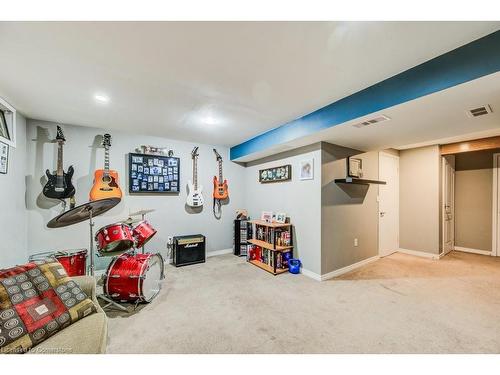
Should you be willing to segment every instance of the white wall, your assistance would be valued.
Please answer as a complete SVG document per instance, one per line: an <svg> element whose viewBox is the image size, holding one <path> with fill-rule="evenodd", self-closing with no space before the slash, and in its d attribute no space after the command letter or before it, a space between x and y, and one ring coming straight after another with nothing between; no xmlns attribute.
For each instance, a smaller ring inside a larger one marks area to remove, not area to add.
<svg viewBox="0 0 500 375"><path fill-rule="evenodd" d="M211 145L196 144L155 137L112 131L112 146L110 151L111 167L120 173L120 185L124 194L122 202L111 210L95 219L96 230L105 225L127 218L129 212L145 208L153 208L157 211L149 215L148 219L159 232L146 246L147 251L159 252L166 257L166 244L169 236L201 233L207 236L207 252L231 248L233 240L233 222L235 210L244 206L244 167L228 161L228 148L216 147L224 160L224 177L228 179L230 194L230 203L224 206L221 221L215 218L212 211L212 178L218 171ZM89 247L89 228L86 222L59 229L50 229L46 227L47 222L61 212L61 207L46 199L41 193L42 187L45 182L43 178L45 169L56 169L57 146L47 140L55 138L56 124L29 119L27 127L27 181L28 237L27 246L29 254L45 251ZM129 196L126 167L128 160L128 154L143 143L174 149L174 156L181 157L181 194L176 194ZM63 129L67 140L64 151L64 168L74 165L75 173L73 179L77 192L77 205L86 202L92 184L94 169L102 168L104 151L94 137L107 132L101 129L63 125ZM200 146L198 166L199 181L205 188L205 205L200 213L194 213L185 206L187 180L192 178L191 150L196 145ZM108 263L109 257L97 260L97 268L102 268Z"/></svg>
<svg viewBox="0 0 500 375"><path fill-rule="evenodd" d="M245 173L245 187L246 191L244 204L252 218L260 218L261 211L285 212L290 218L295 230L294 235L294 257L300 258L305 269L317 274L321 274L321 149L316 150L247 167ZM259 170L264 168L292 164L292 181L263 184L259 182ZM314 180L299 180L299 161L314 157Z"/></svg>
<svg viewBox="0 0 500 375"><path fill-rule="evenodd" d="M26 244L27 240L26 223L25 196L25 176L26 154L26 120L18 113L16 135L17 143L16 148L10 147L9 152L8 174L0 174L0 263L0 268L7 268L17 264L21 264L25 262L27 257Z"/></svg>

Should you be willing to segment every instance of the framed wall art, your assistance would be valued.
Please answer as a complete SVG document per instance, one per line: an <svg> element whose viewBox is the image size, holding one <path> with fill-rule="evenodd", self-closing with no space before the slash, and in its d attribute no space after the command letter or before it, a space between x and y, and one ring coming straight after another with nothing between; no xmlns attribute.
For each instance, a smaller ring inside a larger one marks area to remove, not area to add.
<svg viewBox="0 0 500 375"><path fill-rule="evenodd" d="M363 177L362 168L362 161L361 159L348 157L347 160L347 176L350 177L360 178Z"/></svg>
<svg viewBox="0 0 500 375"><path fill-rule="evenodd" d="M129 153L129 193L179 193L180 189L180 159L176 157L172 157L148 154Z"/></svg>
<svg viewBox="0 0 500 375"><path fill-rule="evenodd" d="M300 180L310 180L314 179L314 159L310 158L312 159L302 160L300 163Z"/></svg>
<svg viewBox="0 0 500 375"><path fill-rule="evenodd" d="M283 166L275 167L259 170L259 182L263 183L280 182L291 180L291 165L285 165Z"/></svg>
<svg viewBox="0 0 500 375"><path fill-rule="evenodd" d="M9 145L5 143L0 141L0 173L3 174L7 174L8 168L8 167Z"/></svg>

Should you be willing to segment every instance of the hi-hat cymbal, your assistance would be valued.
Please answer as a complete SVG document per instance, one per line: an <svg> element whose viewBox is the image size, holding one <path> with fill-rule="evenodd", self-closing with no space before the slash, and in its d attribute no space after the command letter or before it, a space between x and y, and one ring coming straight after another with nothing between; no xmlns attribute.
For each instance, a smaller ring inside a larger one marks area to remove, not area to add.
<svg viewBox="0 0 500 375"><path fill-rule="evenodd" d="M63 213L49 221L46 227L53 228L58 228L67 226L81 222L89 219L91 211L93 217L98 216L106 212L118 204L122 200L119 198L107 198L104 199L88 202Z"/></svg>
<svg viewBox="0 0 500 375"><path fill-rule="evenodd" d="M121 221L123 223L129 225L135 224L143 220L140 218L138 218L134 219L130 217L126 219Z"/></svg>
<svg viewBox="0 0 500 375"><path fill-rule="evenodd" d="M145 210L141 210L133 213L130 213L130 216L136 216L143 215L156 211L155 209L143 209Z"/></svg>

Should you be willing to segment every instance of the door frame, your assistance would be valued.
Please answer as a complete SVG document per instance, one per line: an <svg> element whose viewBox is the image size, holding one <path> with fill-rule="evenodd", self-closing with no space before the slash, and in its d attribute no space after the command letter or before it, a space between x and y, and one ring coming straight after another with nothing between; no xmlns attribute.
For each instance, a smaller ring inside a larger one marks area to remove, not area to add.
<svg viewBox="0 0 500 375"><path fill-rule="evenodd" d="M378 175L380 180L380 156L387 156L397 160L397 193L398 197L397 202L397 225L396 229L397 235L397 247L394 252L399 251L400 246L400 237L399 239L400 225L399 221L400 219L400 200L399 202L400 194L400 189L399 182L400 174L399 167L400 161L400 157L387 152L379 151L379 159L378 163L379 171ZM378 255L381 257L391 255L389 254L381 254L381 231L380 219L381 221L380 212L380 189L377 196L378 210Z"/></svg>
<svg viewBox="0 0 500 375"><path fill-rule="evenodd" d="M453 157L454 163L455 165L456 159L454 154L449 155L441 155L441 181L442 197L440 211L441 229L442 233L441 237L441 244L442 250L439 256L443 256L454 250L455 246L455 186L456 182L455 173L453 174L452 189L452 197L453 205L452 210L453 224L452 228L453 232L453 245L451 250L445 253L445 231L446 221L444 218L445 210L446 184L446 175L445 171L447 162L446 157ZM456 165L453 166L456 168Z"/></svg>
<svg viewBox="0 0 500 375"><path fill-rule="evenodd" d="M498 180L499 175L498 170L500 167L499 161L500 157L500 153L493 153L493 194L492 217L492 245L491 256L500 256L500 253L498 247L500 243L499 239L500 233L498 218L500 210L498 206L500 202L498 198L500 193L499 189Z"/></svg>

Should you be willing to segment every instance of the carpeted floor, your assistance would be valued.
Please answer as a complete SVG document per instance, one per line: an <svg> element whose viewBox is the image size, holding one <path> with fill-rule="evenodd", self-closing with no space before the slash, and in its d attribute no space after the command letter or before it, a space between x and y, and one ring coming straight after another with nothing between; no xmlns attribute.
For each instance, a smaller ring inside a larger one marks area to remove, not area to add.
<svg viewBox="0 0 500 375"><path fill-rule="evenodd" d="M454 252L438 261L401 254L394 254L336 279L318 282L301 275L284 274L275 277L231 255L208 258L208 263L181 268L167 267L167 276L160 294L150 305L143 305L132 314L110 312L108 353L500 353L500 258Z"/></svg>

